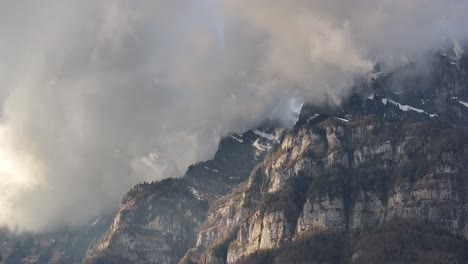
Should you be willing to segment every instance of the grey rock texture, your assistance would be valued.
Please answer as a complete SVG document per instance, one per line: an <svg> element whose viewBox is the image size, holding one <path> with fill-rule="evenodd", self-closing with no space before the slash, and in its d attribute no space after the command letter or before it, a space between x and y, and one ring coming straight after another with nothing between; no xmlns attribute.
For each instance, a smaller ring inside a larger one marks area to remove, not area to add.
<svg viewBox="0 0 468 264"><path fill-rule="evenodd" d="M109 263L407 263L468 263L468 163L468 60L466 56L454 61L449 53L440 53L430 61L429 74L420 74L410 66L388 73L375 73L357 81L352 93L338 105L330 103L322 106L304 105L294 128L286 131L272 124L241 134L233 134L223 139L214 158L189 167L184 177L137 185L124 197L114 218L94 228L50 234L15 235L4 230L0 237L0 263L80 263L90 264Z"/></svg>
<svg viewBox="0 0 468 264"><path fill-rule="evenodd" d="M254 130L238 135L238 134L227 137L221 141L219 149L213 160L198 163L189 167L185 177L178 179L167 179L160 182L138 185L124 197L113 223L105 235L98 239L90 246L83 263L177 263L197 240L197 231L205 219L210 205L215 206L217 199L228 192L247 178L253 167L261 161L269 149L278 143L283 134L283 130L263 126L262 131ZM207 243L214 238L208 234L203 238Z"/></svg>

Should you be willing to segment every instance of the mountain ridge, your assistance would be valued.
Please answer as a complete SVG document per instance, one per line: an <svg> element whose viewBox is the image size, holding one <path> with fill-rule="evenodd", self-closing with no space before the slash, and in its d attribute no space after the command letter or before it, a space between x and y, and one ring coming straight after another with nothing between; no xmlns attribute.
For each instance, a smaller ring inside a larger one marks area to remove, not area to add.
<svg viewBox="0 0 468 264"><path fill-rule="evenodd" d="M13 248L0 245L0 263L19 263L81 263L89 264L112 263L285 263L292 260L296 263L462 263L467 260L468 216L467 194L468 188L468 167L464 164L468 154L468 81L468 58L464 56L456 60L447 54L440 53L433 58L430 75L410 75L408 67L386 74L377 71L354 87L353 92L338 105L331 103L319 106L305 103L295 126L287 131L271 123L242 134L232 134L221 140L218 151L212 160L197 163L189 167L184 177L137 185L125 195L113 220L109 220L102 230L86 238L87 243L74 259L50 257L48 250L58 256L72 247L74 243L50 247L33 242L35 246L24 248L23 244ZM443 241L452 247L424 242L431 237L435 241ZM397 241L404 241L408 247L399 247Z"/></svg>

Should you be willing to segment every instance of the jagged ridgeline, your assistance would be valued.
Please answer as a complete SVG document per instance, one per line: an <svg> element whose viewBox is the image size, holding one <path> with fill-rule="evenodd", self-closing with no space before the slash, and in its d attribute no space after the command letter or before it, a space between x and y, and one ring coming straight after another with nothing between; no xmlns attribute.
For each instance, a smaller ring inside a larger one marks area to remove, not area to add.
<svg viewBox="0 0 468 264"><path fill-rule="evenodd" d="M465 132L468 122L467 58L454 61L449 55L443 54L434 59L431 77L408 75L405 68L389 74L375 73L355 87L355 92L340 106L322 106L304 105L295 128L288 131L265 128L225 138L214 160L192 166L183 179L165 181L147 186L139 186L127 195L112 226L104 237L94 243L88 252L86 263L319 263L462 263L468 260L467 181L468 140Z"/></svg>
<svg viewBox="0 0 468 264"><path fill-rule="evenodd" d="M306 104L302 109L297 123L291 130L283 130L272 122L245 133L231 135L223 139L213 160L198 163L190 167L184 177L137 185L123 198L119 209L112 221L99 221L104 226L82 237L70 235L69 240L35 235L16 237L5 231L0 249L2 263L188 263L464 263L468 261L468 136L468 58L455 59L445 52L433 59L429 75L407 74L411 66L389 73L375 72L358 83L349 97L339 106L315 106ZM72 248L82 248L71 257Z"/></svg>

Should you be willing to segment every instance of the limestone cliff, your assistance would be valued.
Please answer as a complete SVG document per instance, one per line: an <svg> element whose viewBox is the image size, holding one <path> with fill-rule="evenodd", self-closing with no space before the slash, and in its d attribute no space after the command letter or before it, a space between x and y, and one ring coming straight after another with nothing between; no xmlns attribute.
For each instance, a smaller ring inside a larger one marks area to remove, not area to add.
<svg viewBox="0 0 468 264"><path fill-rule="evenodd" d="M277 144L282 136L284 130L265 125L259 130L252 130L242 134L230 135L222 140L218 151L213 159L190 166L184 177L177 179L167 179L160 182L141 184L132 189L123 199L112 225L102 237L94 241L89 248L83 263L177 263L196 241L197 230L205 219L208 208L216 204L215 200L228 192L246 179L254 166L262 161L267 151Z"/></svg>
<svg viewBox="0 0 468 264"><path fill-rule="evenodd" d="M84 255L83 264L113 263L389 263L468 263L468 137L468 57L463 57L455 62L445 53L433 57L430 75L407 74L413 70L408 66L390 73L376 72L357 81L352 93L337 104L333 97L322 106L304 104L295 127L286 131L271 123L241 134L232 134L222 139L214 159L191 165L182 178L139 184L125 195L114 218L84 231L44 234L14 235L6 231L0 234L0 263L79 263Z"/></svg>
<svg viewBox="0 0 468 264"><path fill-rule="evenodd" d="M468 141L462 132L439 123L419 124L407 124L400 121L392 122L369 117L346 122L332 118L313 125L297 127L287 135L280 148L261 164L257 172L252 175L243 197L250 200L241 204L248 204L249 213L237 223L238 233L229 244L226 257L228 263L233 263L257 251L284 247L304 234L327 231L348 232L365 228L377 228L396 219L415 219L426 220L453 234L468 237L467 213L468 169L465 162L468 158ZM256 193L256 197L250 198L249 193Z"/></svg>
<svg viewBox="0 0 468 264"><path fill-rule="evenodd" d="M425 244L419 230L410 230L418 223L435 233L433 239L449 240L458 245L456 252L432 246L415 249L399 248L403 252L410 251L400 263L418 263L419 259L425 259L427 263L463 262L468 260L466 255L468 232L468 206L467 202L468 180L468 143L466 135L468 106L465 102L468 90L467 58L463 58L455 65L442 56L434 59L434 75L426 79L404 77L404 70L381 76L356 87L356 92L338 107L331 105L319 107L312 105L304 105L297 126L286 134L281 144L276 148L254 169L246 182L227 195L217 200L210 208L205 221L200 228L195 246L186 254L180 263L266 263L265 252L276 263L292 263L280 258L285 251L295 252L287 256L297 258L294 247L302 243L316 243L323 238L339 248L329 255L336 258L310 259L301 263L329 263L360 263L365 260L384 263L386 258L403 257L394 252L386 252L378 257L367 249L346 245L354 240L363 241L379 236L385 229L399 239L398 223L402 225L401 230L420 234L408 240L415 244ZM449 232L442 236L438 234L445 231Z"/></svg>

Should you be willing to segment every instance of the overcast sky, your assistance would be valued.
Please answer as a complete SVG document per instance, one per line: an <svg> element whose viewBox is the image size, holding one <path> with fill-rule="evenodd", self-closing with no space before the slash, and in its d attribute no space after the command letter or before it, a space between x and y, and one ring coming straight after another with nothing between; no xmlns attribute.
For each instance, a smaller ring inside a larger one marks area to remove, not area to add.
<svg viewBox="0 0 468 264"><path fill-rule="evenodd" d="M301 101L321 102L327 93L337 100L346 95L355 77L370 72L375 62L384 62L388 71L405 63L419 60L429 52L465 44L468 8L467 1L461 0L217 0L41 0L0 0L0 211L0 225L35 230L84 223L104 212L115 209L121 197L137 182L182 176L188 164L213 157L220 137L230 132L241 132L270 117L278 118L287 123L293 108Z"/></svg>

